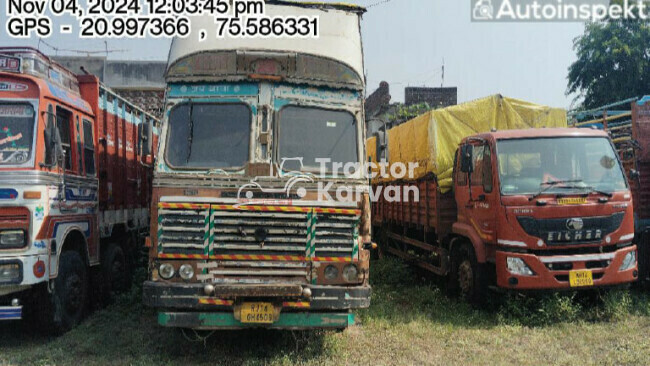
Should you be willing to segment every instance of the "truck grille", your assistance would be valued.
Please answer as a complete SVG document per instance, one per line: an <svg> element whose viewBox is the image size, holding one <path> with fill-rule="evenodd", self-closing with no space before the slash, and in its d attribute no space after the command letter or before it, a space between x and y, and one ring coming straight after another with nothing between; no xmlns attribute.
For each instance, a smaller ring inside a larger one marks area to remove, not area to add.
<svg viewBox="0 0 650 366"><path fill-rule="evenodd" d="M351 257L357 253L358 224L360 213L356 210L315 209L290 207L270 209L263 205L259 210L247 209L236 209L231 206L187 205L165 204L158 212L158 252L172 254L249 255L265 255L274 256L281 255L325 257ZM313 236L308 235L310 226L314 232Z"/></svg>
<svg viewBox="0 0 650 366"><path fill-rule="evenodd" d="M185 205L185 208L159 208L158 215L158 250L167 253L198 254L204 254L205 249L209 242L209 238L206 234L209 230L209 216L210 210L209 205Z"/></svg>
<svg viewBox="0 0 650 366"><path fill-rule="evenodd" d="M200 263L198 265L202 272L196 276L199 281L209 281L215 284L281 284L294 283L299 284L308 283L310 279L311 268L311 264L307 262L242 261L220 261L216 262Z"/></svg>
<svg viewBox="0 0 650 366"><path fill-rule="evenodd" d="M622 222L624 215L624 211L608 216L572 218L536 219L532 217L522 216L517 217L518 222L527 234L543 239L549 245L560 245L583 244L595 242L600 242L607 235L618 229ZM580 220L580 229L575 229L568 225L568 220L576 220Z"/></svg>

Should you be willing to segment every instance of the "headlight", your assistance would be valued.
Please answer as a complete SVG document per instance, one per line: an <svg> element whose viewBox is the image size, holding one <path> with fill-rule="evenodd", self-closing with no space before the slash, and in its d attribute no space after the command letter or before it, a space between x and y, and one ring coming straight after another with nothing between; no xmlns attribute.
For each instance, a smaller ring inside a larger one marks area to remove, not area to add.
<svg viewBox="0 0 650 366"><path fill-rule="evenodd" d="M624 258L623 262L618 271L622 271L627 270L633 267L636 263L636 251L631 251L633 252L628 252Z"/></svg>
<svg viewBox="0 0 650 366"><path fill-rule="evenodd" d="M329 280L333 280L337 278L338 274L338 270L335 266L331 265L328 265L325 269L324 273L325 279Z"/></svg>
<svg viewBox="0 0 650 366"><path fill-rule="evenodd" d="M22 281L22 269L20 263L8 263L6 264L0 264L0 283L18 283Z"/></svg>
<svg viewBox="0 0 650 366"><path fill-rule="evenodd" d="M343 278L346 282L357 282L358 280L358 271L357 266L353 264L349 264L344 267L342 272Z"/></svg>
<svg viewBox="0 0 650 366"><path fill-rule="evenodd" d="M6 230L1 232L0 233L0 246L8 247L13 248L20 248L25 246L25 232L22 230Z"/></svg>
<svg viewBox="0 0 650 366"><path fill-rule="evenodd" d="M507 257L507 270L511 273L517 275L524 275L531 276L534 274L533 272L524 261L520 258Z"/></svg>
<svg viewBox="0 0 650 366"><path fill-rule="evenodd" d="M162 264L161 264L158 270L159 271L159 275L164 279L170 279L174 276L175 272L175 271L174 267L170 264L166 263Z"/></svg>
<svg viewBox="0 0 650 366"><path fill-rule="evenodd" d="M180 267L179 272L180 277L185 280L189 280L193 278L194 274L194 270L192 266L187 264L185 264Z"/></svg>

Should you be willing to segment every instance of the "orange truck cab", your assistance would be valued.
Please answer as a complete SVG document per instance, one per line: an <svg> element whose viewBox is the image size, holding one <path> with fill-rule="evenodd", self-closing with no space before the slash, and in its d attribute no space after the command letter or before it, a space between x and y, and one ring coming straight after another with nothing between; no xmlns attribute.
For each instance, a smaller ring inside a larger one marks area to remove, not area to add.
<svg viewBox="0 0 650 366"><path fill-rule="evenodd" d="M456 171L455 198L458 209L458 220L453 225L453 232L458 235L467 235L475 249L477 263L492 263L496 270L496 286L510 289L551 289L622 284L636 280L636 247L631 243L634 236L633 209L630 191L624 173L608 135L602 131L569 129L533 129L505 131L481 134L464 140L459 151L471 152L474 165L460 166L467 156L459 156L459 165Z"/></svg>
<svg viewBox="0 0 650 366"><path fill-rule="evenodd" d="M604 131L569 128L532 129L497 131L473 135L463 139L456 154L453 172L453 191L441 193L435 179L430 177L402 184L419 186L420 202L398 203L382 200L373 207L373 227L380 236L380 249L413 261L419 266L449 277L451 285L472 301L481 301L484 288L491 285L502 289L521 290L551 290L618 285L635 281L638 275L634 234L634 219L632 199L628 182L611 139Z"/></svg>
<svg viewBox="0 0 650 366"><path fill-rule="evenodd" d="M150 184L153 160L154 118L110 91L94 75L76 75L33 48L0 48L0 320L21 319L28 312L39 319L43 329L59 332L68 330L80 321L89 302L99 300L100 296L125 287L139 242L144 240L140 233L147 233L149 218Z"/></svg>

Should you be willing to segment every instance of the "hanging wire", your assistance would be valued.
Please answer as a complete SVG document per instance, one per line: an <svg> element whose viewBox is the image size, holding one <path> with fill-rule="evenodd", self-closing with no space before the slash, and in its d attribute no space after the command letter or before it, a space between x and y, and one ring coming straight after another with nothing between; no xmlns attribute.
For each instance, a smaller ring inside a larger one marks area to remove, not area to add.
<svg viewBox="0 0 650 366"><path fill-rule="evenodd" d="M38 47L40 50L40 45L41 43L53 50L54 50L57 55L60 52L70 52L74 53L85 54L89 56L92 54L104 54L120 52L126 52L130 51L126 49L121 49L109 50L106 44L105 50L92 51L60 48L53 45L40 38L39 37L39 42Z"/></svg>
<svg viewBox="0 0 650 366"><path fill-rule="evenodd" d="M394 0L381 0L383 1L379 1L366 6L365 7L365 8L369 8L374 7L376 6L385 4L390 2Z"/></svg>

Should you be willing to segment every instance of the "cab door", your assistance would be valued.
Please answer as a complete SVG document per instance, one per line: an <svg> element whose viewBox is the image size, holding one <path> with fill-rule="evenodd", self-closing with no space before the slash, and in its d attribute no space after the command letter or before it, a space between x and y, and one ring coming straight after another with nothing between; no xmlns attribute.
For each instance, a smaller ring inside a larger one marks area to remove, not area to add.
<svg viewBox="0 0 650 366"><path fill-rule="evenodd" d="M496 243L497 211L499 201L495 186L494 173L497 169L494 165L493 152L490 144L482 140L478 142L470 142L461 147L459 151L458 165L456 171L456 198L458 210L459 221L466 223L473 227L485 243ZM463 154L471 156L466 168L462 170L463 160L469 157L463 158Z"/></svg>

